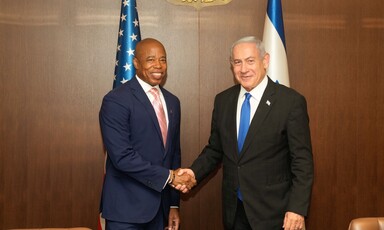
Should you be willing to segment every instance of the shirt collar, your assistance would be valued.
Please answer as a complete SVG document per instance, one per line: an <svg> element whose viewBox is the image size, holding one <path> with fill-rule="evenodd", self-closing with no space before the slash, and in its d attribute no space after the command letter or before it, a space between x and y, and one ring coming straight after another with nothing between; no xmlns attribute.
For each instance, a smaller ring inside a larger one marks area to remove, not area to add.
<svg viewBox="0 0 384 230"><path fill-rule="evenodd" d="M156 88L160 91L158 92L161 92L159 85L153 86L152 86L146 82L144 81L136 75L135 77L136 77L139 83L145 92L148 93L152 88Z"/></svg>
<svg viewBox="0 0 384 230"><path fill-rule="evenodd" d="M267 86L268 82L268 77L266 76L264 76L263 80L253 89L249 92L252 96L254 98L259 101L260 101L263 94ZM246 92L248 92L242 85L241 87L239 97L243 97Z"/></svg>

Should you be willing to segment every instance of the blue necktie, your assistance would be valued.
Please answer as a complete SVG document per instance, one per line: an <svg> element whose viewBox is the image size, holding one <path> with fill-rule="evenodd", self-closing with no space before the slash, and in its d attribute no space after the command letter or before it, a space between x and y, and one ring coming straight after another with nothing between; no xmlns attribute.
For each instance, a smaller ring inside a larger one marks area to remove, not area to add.
<svg viewBox="0 0 384 230"><path fill-rule="evenodd" d="M238 137L238 148L239 154L241 151L249 128L250 120L250 101L251 94L247 93L245 93L245 98L241 108L240 121Z"/></svg>
<svg viewBox="0 0 384 230"><path fill-rule="evenodd" d="M240 154L249 128L250 120L250 104L249 99L250 101L251 94L247 93L245 93L245 98L241 108L240 121L238 137L238 148L239 154ZM243 200L240 188L238 188L237 191L237 196L241 201Z"/></svg>

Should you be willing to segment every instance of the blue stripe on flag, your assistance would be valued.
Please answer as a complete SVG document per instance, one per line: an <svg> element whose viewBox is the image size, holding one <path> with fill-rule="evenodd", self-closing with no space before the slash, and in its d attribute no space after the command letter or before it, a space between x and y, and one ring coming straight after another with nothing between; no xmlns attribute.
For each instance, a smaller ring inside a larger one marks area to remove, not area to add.
<svg viewBox="0 0 384 230"><path fill-rule="evenodd" d="M282 12L282 7L281 0L269 0L268 3L267 10L267 14L270 19L272 23L276 29L281 39L284 46L285 48L285 41L284 28Z"/></svg>

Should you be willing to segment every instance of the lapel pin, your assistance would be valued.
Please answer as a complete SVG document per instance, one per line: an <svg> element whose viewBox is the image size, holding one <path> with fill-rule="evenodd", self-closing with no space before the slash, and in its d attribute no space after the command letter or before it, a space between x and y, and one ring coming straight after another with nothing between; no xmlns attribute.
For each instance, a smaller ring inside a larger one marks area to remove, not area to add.
<svg viewBox="0 0 384 230"><path fill-rule="evenodd" d="M272 103L268 100L267 99L266 103L269 107L271 104Z"/></svg>

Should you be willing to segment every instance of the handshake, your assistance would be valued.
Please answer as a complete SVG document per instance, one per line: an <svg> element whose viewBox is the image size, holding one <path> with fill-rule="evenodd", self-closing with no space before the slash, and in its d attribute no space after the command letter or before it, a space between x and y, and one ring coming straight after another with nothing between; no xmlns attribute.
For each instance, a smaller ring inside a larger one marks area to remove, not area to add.
<svg viewBox="0 0 384 230"><path fill-rule="evenodd" d="M190 191L197 183L194 172L190 169L186 168L182 169L183 168L180 168L176 170L170 170L170 173L171 179L169 182L170 186L177 190L181 191L182 193L186 193Z"/></svg>

